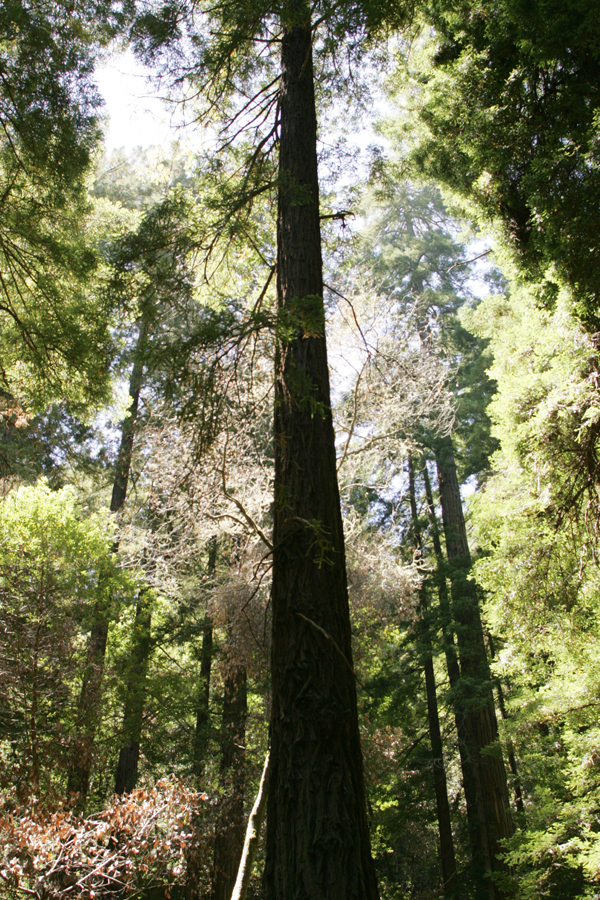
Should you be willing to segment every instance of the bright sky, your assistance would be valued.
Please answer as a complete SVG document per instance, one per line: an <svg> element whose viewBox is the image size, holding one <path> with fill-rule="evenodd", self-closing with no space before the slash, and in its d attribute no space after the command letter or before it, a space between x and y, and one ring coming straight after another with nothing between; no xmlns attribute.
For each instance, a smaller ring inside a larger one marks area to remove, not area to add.
<svg viewBox="0 0 600 900"><path fill-rule="evenodd" d="M96 82L105 102L104 112L108 119L105 141L107 152L120 147L130 151L139 146L168 145L175 141L194 147L212 143L210 130L205 130L197 125L190 125L186 128L176 127L182 123L182 110L163 100L156 85L149 80L151 70L141 64L129 48L124 52L114 52L107 55L105 62L97 66L95 73ZM363 152L370 143L384 145L388 143L373 131L372 122L366 121L362 132L352 134L352 143Z"/></svg>
<svg viewBox="0 0 600 900"><path fill-rule="evenodd" d="M138 146L169 144L178 138L178 132L172 125L174 114L158 95L156 87L147 81L147 71L134 57L130 50L123 53L113 54L95 71L96 81L105 101L105 110L109 118L106 140L107 151L117 148L133 149Z"/></svg>

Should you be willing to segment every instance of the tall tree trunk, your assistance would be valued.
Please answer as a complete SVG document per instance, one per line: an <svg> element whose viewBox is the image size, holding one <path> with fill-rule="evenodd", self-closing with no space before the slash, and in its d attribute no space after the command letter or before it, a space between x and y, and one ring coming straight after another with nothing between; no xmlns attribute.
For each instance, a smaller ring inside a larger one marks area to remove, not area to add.
<svg viewBox="0 0 600 900"><path fill-rule="evenodd" d="M495 871L505 871L505 867L497 855L502 851L498 841L512 835L514 829L511 817L506 774L498 741L498 729L493 700L490 675L480 614L476 585L468 579L471 560L451 438L447 437L440 441L436 449L436 461L444 530L450 574L453 612L456 625L461 677L455 696L455 703L459 711L464 711L468 731L469 747L475 770L479 821L478 830L480 853L487 876L487 892L491 900L503 896L490 877Z"/></svg>
<svg viewBox="0 0 600 900"><path fill-rule="evenodd" d="M524 807L522 795L521 786L512 740L509 737L506 742L507 750L507 755L510 771L513 777L513 789L515 801L515 807L519 813L524 813ZM509 717L506 708L504 698L504 692L499 677L495 682L498 700L498 706L502 719L506 721ZM495 651L494 642L491 633L488 632L488 642L490 650L490 656L493 662L495 656Z"/></svg>
<svg viewBox="0 0 600 900"><path fill-rule="evenodd" d="M212 661L213 629L212 620L207 609L205 615L202 640L200 675L200 680L196 713L196 724L194 736L193 759L193 773L195 778L198 782L204 773L206 756L210 734L210 685ZM217 541L214 537L210 539L207 573L210 584L213 580L216 567L217 551Z"/></svg>
<svg viewBox="0 0 600 900"><path fill-rule="evenodd" d="M466 805L472 864L472 880L483 887L483 892L487 894L487 889L484 882L485 870L481 853L479 833L479 817L475 763L471 753L466 711L459 705L453 702L463 785ZM447 668L453 701L459 688L460 671L452 629L452 615L445 574L446 564L442 550L429 473L426 465L422 469L425 488L432 541L437 564L436 571L442 631Z"/></svg>
<svg viewBox="0 0 600 900"><path fill-rule="evenodd" d="M201 655L200 676L196 713L196 725L194 735L192 769L197 789L201 789L206 762L211 729L210 724L210 688L213 652L213 625L207 606L203 627ZM194 816L192 823L194 838L186 852L186 877L185 896L186 900L198 900L200 893L200 886L205 866L204 858L206 851L202 841L202 821L200 817ZM209 584L213 580L216 567L217 551L217 540L214 536L209 542L208 571Z"/></svg>
<svg viewBox="0 0 600 900"><path fill-rule="evenodd" d="M100 707L102 678L107 640L110 600L102 592L94 607L91 632L88 639L86 663L78 704L76 724L76 733L72 752L73 756L69 771L67 789L69 795L79 795L78 805L83 806L88 793L93 762L94 741L97 723L96 714Z"/></svg>
<svg viewBox="0 0 600 900"><path fill-rule="evenodd" d="M440 841L440 854L444 894L447 899L456 896L456 865L443 754L443 746L439 718L428 607L425 583L419 589L421 616L417 637L422 647L422 661L425 677L429 729L433 766L433 777ZM409 454L408 461L409 487L413 537L418 552L422 553L422 538L417 507L413 461Z"/></svg>
<svg viewBox="0 0 600 900"><path fill-rule="evenodd" d="M264 882L265 900L352 900L378 897L368 829L353 668L343 532L338 491L325 338L311 26L308 2L287 3L283 22L278 215L277 291L280 328L276 361L275 421L275 497L274 510L271 756L267 812L266 860Z"/></svg>
<svg viewBox="0 0 600 900"><path fill-rule="evenodd" d="M93 760L93 749L101 702L101 691L112 598L100 589L99 597L94 607L91 632L88 640L86 664L78 705L73 757L69 772L67 789L69 794L79 794L81 803L85 802L88 793ZM110 508L111 513L117 513L125 503L133 449L135 427L138 414L139 398L143 380L143 363L141 358L147 337L147 321L142 318L136 346L135 356L129 384L130 401L127 414L121 426L121 440L115 468ZM113 550L117 551L116 543Z"/></svg>
<svg viewBox="0 0 600 900"><path fill-rule="evenodd" d="M115 793L119 795L133 790L137 782L140 745L145 701L147 671L151 646L151 613L148 602L148 592L143 590L139 594L134 625L130 667L127 683L123 720L123 734L127 742L120 750L115 778Z"/></svg>
<svg viewBox="0 0 600 900"><path fill-rule="evenodd" d="M458 683L460 672L452 630L452 616L447 587L445 570L446 566L441 544L439 529L430 479L426 464L422 470L432 542L436 559L436 577L437 581L441 623L445 653L447 661L447 666L451 687Z"/></svg>
<svg viewBox="0 0 600 900"><path fill-rule="evenodd" d="M247 708L246 669L239 667L228 673L225 679L221 746L220 781L222 796L215 832L214 859L211 900L230 900L238 871L244 845L245 831L244 804L245 782L245 735Z"/></svg>

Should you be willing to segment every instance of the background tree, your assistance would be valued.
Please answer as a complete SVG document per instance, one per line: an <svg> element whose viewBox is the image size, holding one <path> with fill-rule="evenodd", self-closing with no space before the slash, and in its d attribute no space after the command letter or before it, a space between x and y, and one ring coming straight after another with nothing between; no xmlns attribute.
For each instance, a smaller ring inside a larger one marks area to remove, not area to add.
<svg viewBox="0 0 600 900"><path fill-rule="evenodd" d="M348 405L354 407L353 426L358 432L349 452L361 454L363 470L369 456L378 482L387 483L386 506L402 495L404 450L436 458L448 564L442 560L440 543L433 548L440 565L440 603L438 625L442 625L459 744L473 860L470 876L481 896L496 895L491 873L502 868L498 839L512 834L505 774L496 744L498 737L490 677L475 585L467 581L470 555L450 432L453 414L465 440L464 470L480 477L492 442L486 434L486 396L473 374L481 370L482 349L459 323L456 313L469 299L463 249L451 235L452 224L435 190L407 185L394 190L394 203L371 202L358 257L371 295L371 318L360 334L371 355L359 379L370 388L368 399L362 397L363 386L358 385ZM408 492L411 502L410 524L400 525L404 542L419 531L414 471L409 461ZM414 393L417 399L408 417L401 401ZM379 499L380 513L391 528L392 516ZM432 405L434 394L431 376L437 369L438 401ZM446 592L446 577L452 584L452 610ZM421 564L424 550L420 537L416 543ZM390 376L394 363L401 376L392 381ZM419 360L418 367L409 369L412 356ZM378 488L373 509L383 490ZM430 360L428 374L422 361ZM386 317L379 311L384 302Z"/></svg>
<svg viewBox="0 0 600 900"><path fill-rule="evenodd" d="M94 58L102 42L108 40L122 14L110 1L97 3L24 3L12 0L0 12L0 176L1 194L0 261L2 276L0 281L1 313L4 346L3 371L5 413L17 402L41 411L49 400L69 397L72 402L96 402L107 399L112 342L108 327L111 311L101 301L94 289L93 277L98 265L88 215L85 181L100 137L97 116L100 100L91 80Z"/></svg>
<svg viewBox="0 0 600 900"><path fill-rule="evenodd" d="M11 493L1 507L2 549L1 580L3 625L2 632L2 739L5 764L13 757L10 774L5 770L3 774L23 802L36 795L51 801L60 791L69 762L76 725L76 685L83 665L81 643L99 594L116 592L126 596L134 589L134 580L120 571L111 549L113 537L107 517L96 514L87 516L79 509L74 491L67 488L52 493L43 481L34 487L23 487Z"/></svg>
<svg viewBox="0 0 600 900"><path fill-rule="evenodd" d="M422 129L414 160L429 176L451 187L474 203L487 223L501 223L503 239L516 252L517 262L536 284L545 303L554 303L560 283L570 284L577 313L592 332L597 330L598 249L593 226L598 191L597 154L598 93L596 87L600 48L596 5L588 0L537 0L531 4L482 2L458 5L437 1L423 4L424 15L437 29L428 67L421 81L425 86L417 100Z"/></svg>
<svg viewBox="0 0 600 900"><path fill-rule="evenodd" d="M494 297L485 302L472 325L491 337L498 394L490 407L501 446L494 459L494 473L475 506L476 531L487 554L477 564L478 579L489 592L487 616L495 632L503 636L496 671L511 682L512 701L523 712L508 723L519 746L519 774L525 779L524 796L526 824L514 837L509 858L516 867L518 896L531 896L544 889L551 896L583 896L596 869L592 861L594 839L581 823L581 802L590 810L595 808L595 783L590 753L596 739L594 725L587 717L595 702L588 693L596 682L594 609L597 594L596 537L588 524L596 519L595 477L585 461L594 460L596 348L572 312L571 297L560 295L554 312L540 310L528 290L515 284L510 297ZM578 676L572 663L589 657ZM566 847L554 857L558 845ZM562 780L567 771L573 780Z"/></svg>

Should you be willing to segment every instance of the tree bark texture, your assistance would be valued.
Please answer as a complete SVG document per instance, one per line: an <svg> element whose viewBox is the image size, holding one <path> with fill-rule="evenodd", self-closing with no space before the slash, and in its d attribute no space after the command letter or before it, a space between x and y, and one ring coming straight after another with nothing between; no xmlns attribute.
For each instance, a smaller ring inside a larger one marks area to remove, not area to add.
<svg viewBox="0 0 600 900"><path fill-rule="evenodd" d="M137 782L139 757L146 689L146 678L151 647L151 612L149 608L147 592L141 590L136 609L129 676L127 682L123 721L123 734L127 743L120 749L115 778L115 793L119 795L133 790Z"/></svg>
<svg viewBox="0 0 600 900"><path fill-rule="evenodd" d="M244 845L245 830L244 807L245 781L245 738L247 703L246 670L242 668L235 668L226 675L225 682L221 744L220 783L222 793L218 819L215 830L214 859L211 900L230 900L236 879Z"/></svg>
<svg viewBox="0 0 600 900"><path fill-rule="evenodd" d="M499 840L511 836L514 830L510 810L506 773L500 750L490 674L479 607L476 584L468 580L471 560L451 438L440 440L436 453L439 489L451 584L452 603L458 644L461 678L455 693L455 703L459 711L464 711L469 739L469 747L475 770L477 794L479 847L487 877L488 896L494 900L502 895L489 876L496 871L504 871L505 867L497 855L501 852Z"/></svg>
<svg viewBox="0 0 600 900"><path fill-rule="evenodd" d="M456 896L456 865L443 753L443 746L439 718L428 607L425 583L419 589L421 616L417 636L422 648L422 663L425 676L429 731L433 766L433 778L440 842L440 855L444 895L447 899ZM422 538L416 499L415 482L413 460L408 456L409 494L414 544L418 552L422 552Z"/></svg>
<svg viewBox="0 0 600 900"><path fill-rule="evenodd" d="M85 801L89 788L93 759L93 748L101 701L102 682L111 606L111 599L102 590L94 608L92 626L88 642L86 666L79 696L73 758L69 772L67 789L69 794L79 794L81 802ZM117 513L125 502L132 456L134 435L139 405L139 398L143 380L143 365L141 358L147 335L147 322L142 318L136 346L136 353L129 384L130 401L127 415L121 426L121 440L115 469L110 508L112 513Z"/></svg>
<svg viewBox="0 0 600 900"><path fill-rule="evenodd" d="M439 602L441 626L450 684L453 688L460 678L460 672L452 630L452 616L446 580L445 563L441 542L430 477L426 465L422 469L430 527L430 531L436 559L436 576Z"/></svg>
<svg viewBox="0 0 600 900"><path fill-rule="evenodd" d="M288 6L289 20L283 22L279 169L277 286L279 322L275 399L275 496L274 509L271 757L268 795L264 900L369 900L378 896L368 830L353 667L343 533L337 477L325 337L316 144L316 121L311 45L313 41L307 2Z"/></svg>

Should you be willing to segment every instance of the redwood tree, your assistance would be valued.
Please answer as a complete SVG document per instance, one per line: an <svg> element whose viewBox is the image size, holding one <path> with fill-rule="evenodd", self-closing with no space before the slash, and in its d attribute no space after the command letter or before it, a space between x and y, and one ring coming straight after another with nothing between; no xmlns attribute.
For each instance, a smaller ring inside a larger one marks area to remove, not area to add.
<svg viewBox="0 0 600 900"><path fill-rule="evenodd" d="M280 329L276 360L275 427L275 505L274 509L271 758L267 820L265 895L268 900L295 898L374 898L378 896L367 822L352 653L343 532L338 489L326 350L317 165L317 132L312 55L312 31L308 3L300 4L283 21L277 243L277 295Z"/></svg>
<svg viewBox="0 0 600 900"><path fill-rule="evenodd" d="M435 792L440 844L440 857L445 898L454 898L456 891L456 865L443 752L443 744L438 711L437 692L433 660L433 652L430 617L425 583L419 587L420 614L419 635L422 647L421 658L425 676L429 731L432 756L433 779ZM411 512L412 535L417 553L421 553L423 545L416 499L414 461L409 453L408 460L409 496Z"/></svg>
<svg viewBox="0 0 600 900"><path fill-rule="evenodd" d="M143 588L138 596L131 648L123 718L122 737L124 741L120 748L115 777L115 793L119 795L131 791L137 786L138 769L146 690L146 679L149 660L152 647L151 630L151 613L149 591Z"/></svg>
<svg viewBox="0 0 600 900"><path fill-rule="evenodd" d="M247 676L245 667L230 664L230 669L225 676L221 740L220 783L222 791L219 813L215 828L214 857L211 896L212 900L229 900L235 883L244 843L245 826L244 811L245 776L245 750L247 707Z"/></svg>
<svg viewBox="0 0 600 900"><path fill-rule="evenodd" d="M268 900L295 898L376 898L378 893L370 847L359 735L344 549L325 338L313 49L317 43L324 57L343 44L345 54L359 56L368 33L384 23L397 25L405 16L405 4L382 2L343 3L240 0L239 4L220 0L205 4L164 4L142 8L132 30L137 49L154 65L161 50L165 72L179 84L190 78L203 117L219 120L223 142L218 171L226 173L225 153L233 153L235 174L223 178L215 190L214 221L208 224L202 245L213 253L219 241L232 241L249 232L255 200L277 187L277 275L274 437L275 473L272 609L272 697L271 742L264 893ZM253 308L259 311L271 277ZM273 150L279 146L278 166L273 166ZM326 30L322 42L315 36L319 28ZM258 315L250 327L264 323ZM260 238L249 241L255 251Z"/></svg>
<svg viewBox="0 0 600 900"><path fill-rule="evenodd" d="M451 437L439 440L436 450L436 461L445 540L450 573L452 605L455 620L461 676L456 689L455 702L457 714L465 717L469 752L474 769L478 817L475 836L479 843L478 854L487 875L487 895L493 900L504 895L490 876L506 869L502 861L500 840L511 836L514 830L510 810L506 772L499 743L498 728L492 692L492 685L478 600L476 583L468 579L471 560Z"/></svg>

